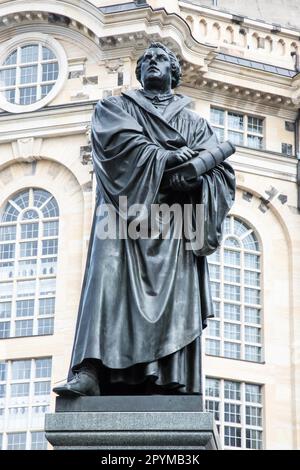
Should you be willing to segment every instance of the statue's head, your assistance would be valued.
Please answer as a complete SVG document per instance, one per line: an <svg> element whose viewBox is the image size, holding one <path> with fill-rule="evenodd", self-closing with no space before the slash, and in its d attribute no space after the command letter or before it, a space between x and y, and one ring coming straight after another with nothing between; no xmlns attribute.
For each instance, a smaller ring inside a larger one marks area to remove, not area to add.
<svg viewBox="0 0 300 470"><path fill-rule="evenodd" d="M137 60L136 75L137 79L144 88L145 84L145 80L156 80L169 78L170 82L171 88L175 88L179 84L181 76L181 68L178 60L176 56L172 51L162 44L158 42L153 42L145 51L143 55Z"/></svg>

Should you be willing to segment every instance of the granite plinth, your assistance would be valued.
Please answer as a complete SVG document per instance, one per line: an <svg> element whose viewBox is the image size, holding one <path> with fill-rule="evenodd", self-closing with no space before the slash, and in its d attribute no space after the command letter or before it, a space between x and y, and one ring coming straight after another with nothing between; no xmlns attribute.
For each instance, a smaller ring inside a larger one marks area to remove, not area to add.
<svg viewBox="0 0 300 470"><path fill-rule="evenodd" d="M83 450L87 449L104 450L185 450L216 450L221 448L216 427L212 413L202 412L198 396L170 397L163 396L135 397L123 397L82 397L78 399L65 399L61 398L57 399L56 413L46 415L45 426L47 439L56 450Z"/></svg>

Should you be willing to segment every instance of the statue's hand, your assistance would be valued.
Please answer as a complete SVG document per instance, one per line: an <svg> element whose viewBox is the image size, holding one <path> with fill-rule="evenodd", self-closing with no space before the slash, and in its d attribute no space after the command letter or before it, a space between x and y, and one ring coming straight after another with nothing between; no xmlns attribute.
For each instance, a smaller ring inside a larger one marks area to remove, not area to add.
<svg viewBox="0 0 300 470"><path fill-rule="evenodd" d="M169 151L169 155L167 159L166 166L166 168L170 168L181 164L189 160L197 155L197 152L196 152L185 146L175 151Z"/></svg>
<svg viewBox="0 0 300 470"><path fill-rule="evenodd" d="M199 182L199 180L191 182L186 181L184 177L180 175L176 174L174 174L174 175L170 177L170 183L169 181L170 186L173 190L183 192L187 192L195 189L199 187L200 180Z"/></svg>

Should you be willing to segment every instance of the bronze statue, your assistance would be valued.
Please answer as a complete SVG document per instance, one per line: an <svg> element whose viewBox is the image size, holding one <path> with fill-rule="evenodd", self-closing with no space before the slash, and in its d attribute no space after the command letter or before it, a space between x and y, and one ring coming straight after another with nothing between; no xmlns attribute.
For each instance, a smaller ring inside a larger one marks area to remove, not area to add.
<svg viewBox="0 0 300 470"><path fill-rule="evenodd" d="M201 394L201 333L213 311L206 256L214 252L220 244L222 224L234 200L235 186L234 172L229 163L217 161L203 174L189 181L179 174L173 174L167 185L162 185L163 176L172 168L198 157L201 152L215 149L218 144L216 136L207 121L189 109L190 98L171 92L179 83L181 73L179 62L174 53L160 43L152 43L137 62L136 75L142 86L140 90L125 92L119 97L108 97L97 104L92 121L92 141L94 169L97 180L97 208L94 218L74 342L69 379L67 383L53 390L62 396L113 394ZM129 207L138 204L150 211L153 204L187 205L194 211L202 203L203 211L201 222L203 233L203 244L187 249L184 237L174 237L175 216L171 220L170 238L156 237L127 238L119 236L104 239L100 237L97 228L103 221L102 206L111 205L116 215L117 227L130 224L133 218L124 210L123 199Z"/></svg>

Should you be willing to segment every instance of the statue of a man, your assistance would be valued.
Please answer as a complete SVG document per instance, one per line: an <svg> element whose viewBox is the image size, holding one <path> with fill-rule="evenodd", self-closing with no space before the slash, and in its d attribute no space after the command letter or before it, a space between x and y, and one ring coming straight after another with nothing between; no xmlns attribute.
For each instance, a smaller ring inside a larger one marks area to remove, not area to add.
<svg viewBox="0 0 300 470"><path fill-rule="evenodd" d="M206 120L188 108L189 98L171 92L179 83L181 72L177 57L161 43L152 43L137 62L136 75L143 89L123 93L121 97L110 97L97 103L92 122L92 141L94 170L97 178L97 209L94 218L74 342L69 379L67 383L53 390L61 396L113 394L201 394L201 333L213 311L206 256L214 252L220 244L222 224L234 200L235 184L234 171L227 162L218 165L191 183L177 176L172 179L170 188L160 184L165 171L198 155L201 150L213 148L218 144L216 136ZM199 222L204 236L202 245L188 250L184 237L174 237L175 217L171 217L170 238L160 236L133 238L119 236L103 239L96 229L103 221L102 206L110 204L114 209L118 226L130 224L131 218L124 213L124 199L128 208L137 203L150 212L153 204L190 205L193 211L199 203L203 205L202 220L192 217L197 231Z"/></svg>

